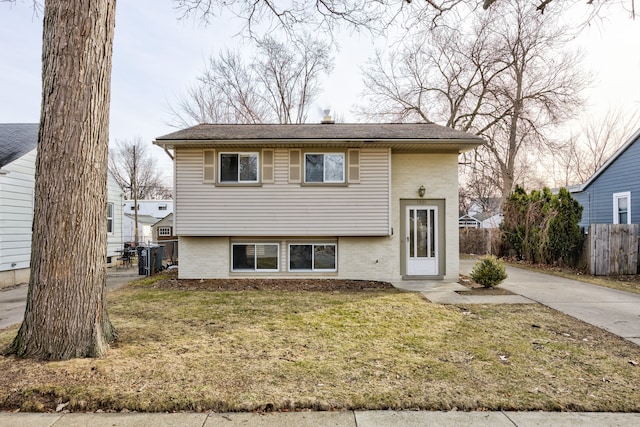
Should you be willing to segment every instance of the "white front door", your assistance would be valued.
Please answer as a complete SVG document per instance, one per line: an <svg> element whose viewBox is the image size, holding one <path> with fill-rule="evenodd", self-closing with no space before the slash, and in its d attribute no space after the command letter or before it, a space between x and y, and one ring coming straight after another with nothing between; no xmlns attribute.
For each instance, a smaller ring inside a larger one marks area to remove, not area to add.
<svg viewBox="0 0 640 427"><path fill-rule="evenodd" d="M437 227L438 221L438 210L437 206L407 206L405 214L407 223L406 250L406 274L410 276L419 276L423 275L427 276L438 275L438 231Z"/></svg>

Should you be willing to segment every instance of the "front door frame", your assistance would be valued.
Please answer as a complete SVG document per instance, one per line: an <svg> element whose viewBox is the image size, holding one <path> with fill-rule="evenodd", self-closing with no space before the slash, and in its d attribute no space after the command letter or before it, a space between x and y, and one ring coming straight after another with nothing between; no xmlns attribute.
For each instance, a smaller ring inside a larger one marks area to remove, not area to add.
<svg viewBox="0 0 640 427"><path fill-rule="evenodd" d="M443 279L446 274L446 250L445 246L446 238L446 219L445 199L400 199L400 267L403 280L425 280ZM436 206L438 212L437 225L437 242L438 274L425 276L423 275L407 275L407 245L406 243L408 235L407 224L407 206Z"/></svg>

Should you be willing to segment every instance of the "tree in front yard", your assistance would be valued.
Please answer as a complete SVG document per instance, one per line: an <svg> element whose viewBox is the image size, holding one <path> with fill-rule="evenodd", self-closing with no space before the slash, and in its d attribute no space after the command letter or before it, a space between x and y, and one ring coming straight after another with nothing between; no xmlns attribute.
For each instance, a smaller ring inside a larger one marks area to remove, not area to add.
<svg viewBox="0 0 640 427"><path fill-rule="evenodd" d="M108 133L113 40L115 15L115 0L82 1L78 0L46 0L44 11L42 69L42 103L36 165L31 270L25 314L21 328L7 352L19 356L55 360L102 355L116 336L106 310L106 234Z"/></svg>

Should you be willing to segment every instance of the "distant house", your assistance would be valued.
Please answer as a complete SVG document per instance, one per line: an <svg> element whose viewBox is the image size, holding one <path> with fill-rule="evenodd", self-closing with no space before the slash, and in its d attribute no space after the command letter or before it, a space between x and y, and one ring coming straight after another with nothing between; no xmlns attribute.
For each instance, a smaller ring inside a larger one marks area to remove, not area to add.
<svg viewBox="0 0 640 427"><path fill-rule="evenodd" d="M152 226L159 220L151 215L146 215L138 214L138 236L137 242L144 244L153 240ZM123 237L125 242L136 242L135 218L135 214L125 212L123 218Z"/></svg>
<svg viewBox="0 0 640 427"><path fill-rule="evenodd" d="M467 214L460 216L458 220L459 226L459 228L480 228L481 223L479 220L468 214Z"/></svg>
<svg viewBox="0 0 640 427"><path fill-rule="evenodd" d="M153 242L163 246L163 259L168 260L175 264L178 258L178 239L174 232L174 227L173 212L164 218L155 223L152 227Z"/></svg>
<svg viewBox="0 0 640 427"><path fill-rule="evenodd" d="M173 153L175 185L174 233L178 236L181 254L179 274L182 278L276 277L319 277L384 280L437 279L457 280L459 269L458 214L458 155L483 143L480 137L434 124L327 124L294 125L199 125L157 138L154 143Z"/></svg>
<svg viewBox="0 0 640 427"><path fill-rule="evenodd" d="M173 224L173 212L162 219L156 222L152 227L153 242L161 242L169 240L173 240L177 239L173 232L174 229Z"/></svg>
<svg viewBox="0 0 640 427"><path fill-rule="evenodd" d="M570 187L568 189L583 208L582 218L579 226L587 227L591 224L640 224L640 130L638 130L614 155L583 184Z"/></svg>
<svg viewBox="0 0 640 427"><path fill-rule="evenodd" d="M483 198L473 201L467 213L463 215L459 218L459 228L498 228L503 220L503 215L501 207L501 198Z"/></svg>
<svg viewBox="0 0 640 427"><path fill-rule="evenodd" d="M27 282L29 278L35 178L35 166L39 124L0 124L0 287ZM118 255L116 251L122 249L122 215L123 193L109 173L108 180L107 228L107 239L106 258L108 264L112 263Z"/></svg>
<svg viewBox="0 0 640 427"><path fill-rule="evenodd" d="M145 215L160 219L165 218L168 214L173 213L173 200L138 200L137 202L139 215ZM135 204L134 200L125 200L123 209L124 213L135 214Z"/></svg>

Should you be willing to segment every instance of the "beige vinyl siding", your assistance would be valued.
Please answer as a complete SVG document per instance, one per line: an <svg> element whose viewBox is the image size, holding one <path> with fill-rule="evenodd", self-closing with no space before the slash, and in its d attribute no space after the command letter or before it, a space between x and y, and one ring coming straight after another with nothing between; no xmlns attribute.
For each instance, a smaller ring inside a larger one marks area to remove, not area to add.
<svg viewBox="0 0 640 427"><path fill-rule="evenodd" d="M390 226L389 188L390 154L387 148L360 149L360 182L342 186L322 185L306 186L299 183L289 183L289 161L290 149L274 149L274 183L263 182L258 186L228 185L223 187L202 184L203 149L176 149L176 193L179 198L176 204L176 232L182 236L280 236L284 235L307 236L385 236L389 234Z"/></svg>

